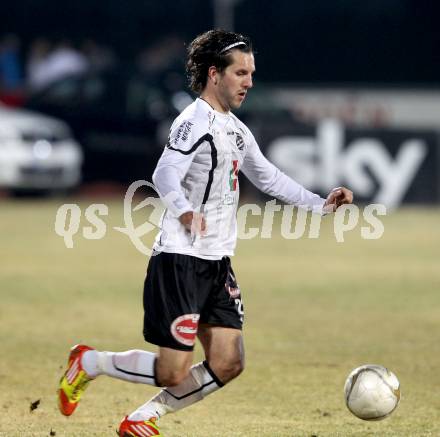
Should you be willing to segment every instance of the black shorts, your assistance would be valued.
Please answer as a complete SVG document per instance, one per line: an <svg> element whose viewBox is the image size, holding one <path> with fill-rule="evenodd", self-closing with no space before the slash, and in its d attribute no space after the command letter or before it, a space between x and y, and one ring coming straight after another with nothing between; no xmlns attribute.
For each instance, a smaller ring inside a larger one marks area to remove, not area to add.
<svg viewBox="0 0 440 437"><path fill-rule="evenodd" d="M206 323L219 326L241 329L243 322L243 307L239 288L228 257L223 257L220 261L205 260L193 256L162 252L150 258L144 286L144 337L146 341L164 347L187 351L193 350L199 323Z"/></svg>

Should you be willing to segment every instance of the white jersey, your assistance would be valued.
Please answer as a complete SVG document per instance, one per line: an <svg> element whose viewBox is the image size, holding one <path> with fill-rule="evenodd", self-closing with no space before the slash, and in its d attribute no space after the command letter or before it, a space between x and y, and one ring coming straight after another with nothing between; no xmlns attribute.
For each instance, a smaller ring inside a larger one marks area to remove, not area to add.
<svg viewBox="0 0 440 437"><path fill-rule="evenodd" d="M161 229L155 240L154 250L159 251L190 255L205 259L217 260L234 254L237 236L237 224L236 215L239 197L238 172L242 171L253 184L262 191L285 202L321 213L325 200L306 189L281 172L263 156L250 130L232 113L224 114L214 110L205 100L198 98L177 117L171 127L168 142L153 174L153 181L166 207L161 223ZM206 235L193 238L179 221L179 216L188 211L201 211L204 215L207 224Z"/></svg>

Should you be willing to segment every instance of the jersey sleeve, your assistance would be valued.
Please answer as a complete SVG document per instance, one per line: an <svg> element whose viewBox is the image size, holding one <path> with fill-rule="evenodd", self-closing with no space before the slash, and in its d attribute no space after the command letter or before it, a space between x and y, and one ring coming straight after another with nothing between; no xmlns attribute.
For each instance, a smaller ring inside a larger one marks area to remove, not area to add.
<svg viewBox="0 0 440 437"><path fill-rule="evenodd" d="M155 170L153 174L153 182L162 200L167 208L177 217L188 211L192 211L193 208L185 196L181 183L187 172L194 158L197 148L197 142L201 140L202 135L199 136L197 127L194 120L186 120L173 123L171 129L167 144L158 162Z"/></svg>
<svg viewBox="0 0 440 437"><path fill-rule="evenodd" d="M251 140L241 169L246 176L258 189L287 203L322 214L324 214L323 209L325 200L318 195L308 190L285 174L265 158L252 134L250 133Z"/></svg>

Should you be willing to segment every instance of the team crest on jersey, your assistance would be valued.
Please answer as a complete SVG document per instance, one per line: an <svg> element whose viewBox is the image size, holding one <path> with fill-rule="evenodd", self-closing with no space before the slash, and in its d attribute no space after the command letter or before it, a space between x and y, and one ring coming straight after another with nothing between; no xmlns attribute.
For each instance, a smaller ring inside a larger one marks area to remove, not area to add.
<svg viewBox="0 0 440 437"><path fill-rule="evenodd" d="M236 143L237 147L241 152L244 148L244 141L242 136L238 133L236 133Z"/></svg>
<svg viewBox="0 0 440 437"><path fill-rule="evenodd" d="M185 314L175 319L172 324L170 329L173 336L178 342L184 345L189 346L194 346L198 329L198 323L200 316L199 314Z"/></svg>

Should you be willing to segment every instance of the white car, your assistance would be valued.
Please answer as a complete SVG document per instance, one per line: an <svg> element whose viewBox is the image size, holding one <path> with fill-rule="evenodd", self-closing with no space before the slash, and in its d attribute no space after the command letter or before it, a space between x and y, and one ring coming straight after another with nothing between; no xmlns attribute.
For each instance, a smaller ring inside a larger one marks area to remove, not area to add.
<svg viewBox="0 0 440 437"><path fill-rule="evenodd" d="M83 160L83 155L80 145L74 140L70 130L65 123L56 119L32 112L0 106L0 188L6 188L15 191L52 191L69 189L78 185L81 179L81 167Z"/></svg>

